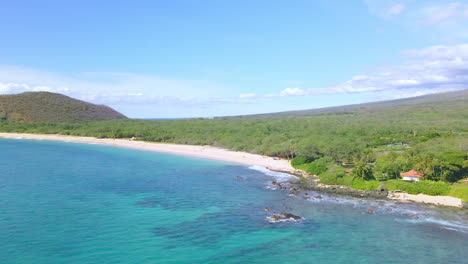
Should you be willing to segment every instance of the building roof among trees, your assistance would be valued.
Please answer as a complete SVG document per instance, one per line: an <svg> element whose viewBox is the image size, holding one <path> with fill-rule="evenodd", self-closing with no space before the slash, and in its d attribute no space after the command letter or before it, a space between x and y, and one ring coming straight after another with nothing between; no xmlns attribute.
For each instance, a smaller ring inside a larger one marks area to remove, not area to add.
<svg viewBox="0 0 468 264"><path fill-rule="evenodd" d="M410 177L423 177L424 175L424 174L414 170L409 170L411 171L404 172L400 174L403 178L403 176Z"/></svg>

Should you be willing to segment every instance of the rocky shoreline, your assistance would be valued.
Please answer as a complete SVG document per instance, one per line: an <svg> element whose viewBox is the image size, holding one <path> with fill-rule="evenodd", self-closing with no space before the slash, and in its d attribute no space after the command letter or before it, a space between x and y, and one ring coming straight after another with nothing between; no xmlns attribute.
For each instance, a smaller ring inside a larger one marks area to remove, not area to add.
<svg viewBox="0 0 468 264"><path fill-rule="evenodd" d="M446 196L434 196L421 194L417 195L413 195L400 191L388 191L387 189L381 188L377 190L359 190L343 185L328 185L319 182L319 178L314 175L310 175L300 170L296 170L294 175L300 178L298 182L291 182L287 184L273 181L272 184L276 189L289 190L289 193L293 195L298 195L301 193L306 193L309 191L321 192L333 195L347 196L365 199L388 200L393 200L401 202L410 202L427 204L441 206L454 207L462 209L468 209L468 203L464 202L458 198ZM302 180L307 180L307 184L301 184ZM305 199L309 199L306 194Z"/></svg>
<svg viewBox="0 0 468 264"><path fill-rule="evenodd" d="M373 190L359 190L353 189L347 186L341 185L328 185L320 183L311 186L308 190L318 191L323 192L330 194L349 196L360 198L388 199L387 198L389 191L385 189Z"/></svg>
<svg viewBox="0 0 468 264"><path fill-rule="evenodd" d="M272 184L276 189L281 190L287 190L292 195L298 195L304 193L307 197L307 192L310 191L321 192L334 195L348 196L360 198L386 199L388 195L389 191L385 189L375 190L359 190L353 189L347 186L341 185L328 185L317 182L309 185L305 188L296 182L283 182L279 182L273 181ZM319 199L321 197L315 197Z"/></svg>

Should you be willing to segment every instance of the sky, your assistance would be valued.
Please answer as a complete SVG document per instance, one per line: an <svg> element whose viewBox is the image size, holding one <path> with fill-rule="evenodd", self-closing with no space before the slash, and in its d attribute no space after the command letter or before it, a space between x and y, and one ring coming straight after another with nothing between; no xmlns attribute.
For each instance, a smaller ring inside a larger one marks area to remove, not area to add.
<svg viewBox="0 0 468 264"><path fill-rule="evenodd" d="M2 17L0 24L0 94L11 94L29 91L47 91L60 93L93 103L108 105L130 117L137 118L167 118L241 115L307 109L409 97L468 88L468 0L354 0L338 1L316 0L238 0L234 1L204 0L103 1L17 0L4 0L0 6Z"/></svg>

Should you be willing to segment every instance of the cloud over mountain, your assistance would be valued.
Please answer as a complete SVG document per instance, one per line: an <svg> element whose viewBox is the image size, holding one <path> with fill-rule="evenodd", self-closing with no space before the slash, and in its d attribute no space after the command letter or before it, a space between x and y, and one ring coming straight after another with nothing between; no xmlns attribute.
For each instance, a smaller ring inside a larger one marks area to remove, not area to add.
<svg viewBox="0 0 468 264"><path fill-rule="evenodd" d="M330 94L363 93L368 92L393 92L399 95L405 95L409 96L451 91L464 89L468 87L468 44L462 44L449 46L439 45L416 50L408 50L402 52L402 56L406 58L406 62L398 66L390 67L382 67L373 72L362 75L355 76L340 84L326 88L313 88L305 89L296 87L294 88L286 88L280 93L261 96L259 95L252 95L244 98L258 98L313 95Z"/></svg>

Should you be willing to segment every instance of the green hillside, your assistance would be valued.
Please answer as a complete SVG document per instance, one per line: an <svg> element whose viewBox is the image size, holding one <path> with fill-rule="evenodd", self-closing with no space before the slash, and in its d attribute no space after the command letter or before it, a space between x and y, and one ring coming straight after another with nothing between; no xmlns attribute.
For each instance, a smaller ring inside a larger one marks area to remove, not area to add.
<svg viewBox="0 0 468 264"><path fill-rule="evenodd" d="M410 192L421 192L431 194L450 194L467 200L468 187L464 184L453 188L446 185L468 177L468 110L466 97L468 90L390 101L312 110L262 115L164 121L127 119L80 122L37 122L31 123L6 121L0 122L0 132L15 132L45 133L116 138L128 138L135 137L139 140L183 144L210 145L234 150L292 159L293 166L319 176L322 182L332 184L345 184L357 189L374 189L384 183L388 189L404 189ZM423 173L427 181L416 185L404 185L398 180L400 173L413 169Z"/></svg>
<svg viewBox="0 0 468 264"><path fill-rule="evenodd" d="M74 99L60 94L47 92L26 92L21 94L9 95L0 95L0 120L23 122L75 122L97 120L102 120L121 119L126 117L118 112L107 106L101 105L97 105Z"/></svg>
<svg viewBox="0 0 468 264"><path fill-rule="evenodd" d="M442 93L421 96L409 98L383 101L359 104L314 109L282 112L274 113L269 113L257 116L287 116L310 115L324 114L329 113L340 114L363 114L373 112L378 112L386 110L404 112L416 109L421 110L429 110L434 107L440 108L445 106L446 110L450 110L450 108L457 108L465 105L468 98L468 89L466 89L461 91Z"/></svg>

